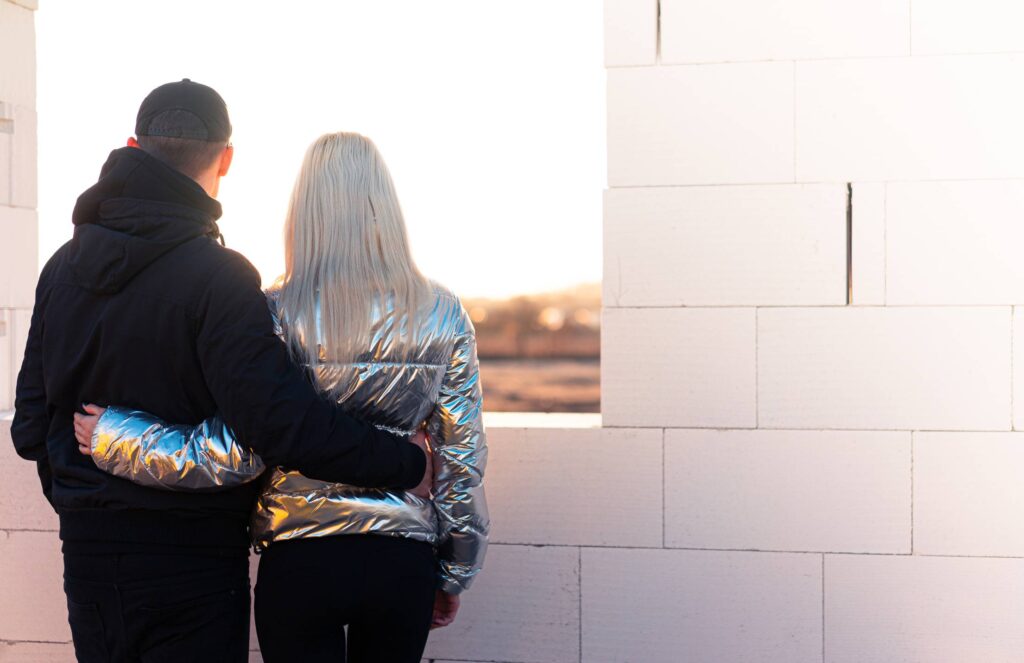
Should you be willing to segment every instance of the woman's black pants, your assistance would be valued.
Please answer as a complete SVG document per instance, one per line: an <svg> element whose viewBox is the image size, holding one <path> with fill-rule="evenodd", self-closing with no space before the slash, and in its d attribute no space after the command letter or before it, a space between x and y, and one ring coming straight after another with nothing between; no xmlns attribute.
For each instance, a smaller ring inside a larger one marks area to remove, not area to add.
<svg viewBox="0 0 1024 663"><path fill-rule="evenodd" d="M338 535L273 543L261 556L255 595L255 620L264 663L420 663L430 627L435 590L437 586L435 557L430 544L380 535Z"/></svg>

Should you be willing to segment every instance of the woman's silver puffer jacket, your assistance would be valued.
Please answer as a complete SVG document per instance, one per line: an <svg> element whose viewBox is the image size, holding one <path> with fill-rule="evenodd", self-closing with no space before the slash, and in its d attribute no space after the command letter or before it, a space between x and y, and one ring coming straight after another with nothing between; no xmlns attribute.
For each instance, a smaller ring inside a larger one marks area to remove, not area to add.
<svg viewBox="0 0 1024 663"><path fill-rule="evenodd" d="M411 494L316 481L286 468L274 468L263 477L264 485L253 514L251 532L258 551L277 541L342 534L378 534L411 538L437 546L443 590L456 594L467 588L481 568L486 550L489 521L482 481L487 455L486 439L481 417L482 397L473 325L458 299L448 291L435 285L433 309L422 319L406 350L399 350L395 335L397 321L391 306L377 306L369 349L352 363L320 362L315 369L321 389L337 394L346 412L392 432L410 436L425 423L431 440L435 473L433 500L424 500ZM93 459L102 470L144 485L175 490L210 490L249 482L265 472L263 464L216 416L197 426L170 425L146 413L111 407L102 416L93 435ZM279 334L283 333L273 290L267 297Z"/></svg>

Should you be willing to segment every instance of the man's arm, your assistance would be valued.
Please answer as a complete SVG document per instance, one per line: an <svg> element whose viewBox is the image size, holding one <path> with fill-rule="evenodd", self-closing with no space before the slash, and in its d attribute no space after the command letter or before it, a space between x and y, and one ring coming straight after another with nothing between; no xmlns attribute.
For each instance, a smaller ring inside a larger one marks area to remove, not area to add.
<svg viewBox="0 0 1024 663"><path fill-rule="evenodd" d="M50 423L43 377L42 350L43 316L45 305L44 271L36 290L36 297L22 365L19 372L16 389L15 414L11 429L11 435L16 452L23 458L35 461L45 497L50 498L52 477L49 465L46 442Z"/></svg>
<svg viewBox="0 0 1024 663"><path fill-rule="evenodd" d="M274 332L272 320L255 269L239 256L229 253L224 266L213 276L197 311L198 323L197 347L206 382L227 425L270 466L279 465L296 469L310 478L361 486L409 489L420 483L427 465L424 452L406 440L377 429L345 414L340 407L323 399L301 369L290 358L286 347Z"/></svg>

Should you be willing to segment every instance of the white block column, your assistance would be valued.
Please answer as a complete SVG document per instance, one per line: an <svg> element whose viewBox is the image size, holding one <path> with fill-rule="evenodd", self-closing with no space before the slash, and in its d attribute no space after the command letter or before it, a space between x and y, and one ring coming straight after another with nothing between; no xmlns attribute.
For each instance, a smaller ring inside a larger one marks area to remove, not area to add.
<svg viewBox="0 0 1024 663"><path fill-rule="evenodd" d="M0 606L0 661L38 661L46 663L67 663L74 660L61 577L62 566L56 516L42 495L35 465L16 456L10 435L15 380L25 346L38 270L36 77L35 0L0 0L0 468L5 478L0 494Z"/></svg>
<svg viewBox="0 0 1024 663"><path fill-rule="evenodd" d="M29 318L37 272L38 226L36 213L37 197L35 46L34 17L35 2L0 0L0 239L0 373L0 413L13 407L15 376L20 365L25 335L19 332L19 324Z"/></svg>
<svg viewBox="0 0 1024 663"><path fill-rule="evenodd" d="M662 499L645 505L663 511L663 549L583 547L581 571L583 660L951 662L1022 660L1020 583L1024 541L1021 535L1024 408L1024 128L1024 98L1011 82L1024 78L1022 8L1007 1L889 0L661 0L655 59L625 61L624 25L609 35L608 190L605 194L602 407L605 427L663 432ZM623 499L640 510L630 475L633 452L621 445ZM650 450L638 443L635 453L639 472Z"/></svg>

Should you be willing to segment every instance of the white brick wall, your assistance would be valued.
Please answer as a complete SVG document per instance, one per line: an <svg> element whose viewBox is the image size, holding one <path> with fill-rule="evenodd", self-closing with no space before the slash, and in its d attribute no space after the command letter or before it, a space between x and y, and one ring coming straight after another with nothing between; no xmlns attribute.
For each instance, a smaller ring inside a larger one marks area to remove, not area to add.
<svg viewBox="0 0 1024 663"><path fill-rule="evenodd" d="M924 429L929 430L1009 430L1011 425L1011 316L1009 307L939 308L847 308L762 309L758 319L758 402L760 426L774 428Z"/></svg>
<svg viewBox="0 0 1024 663"><path fill-rule="evenodd" d="M0 58L3 68L3 76L0 76L0 102L34 108L36 92L35 69L35 37L33 12L24 7L4 0L0 0Z"/></svg>
<svg viewBox="0 0 1024 663"><path fill-rule="evenodd" d="M604 298L606 307L843 304L846 298L846 188L839 185L774 185L770 186L685 187L612 189L605 196Z"/></svg>
<svg viewBox="0 0 1024 663"><path fill-rule="evenodd" d="M1024 308L1014 307L1012 316L1013 338L1013 391L1014 399L1013 426L1014 430L1024 430Z"/></svg>
<svg viewBox="0 0 1024 663"><path fill-rule="evenodd" d="M876 183L852 183L852 272L854 276L851 303L857 305L885 305L887 284L886 241L886 207L887 185Z"/></svg>
<svg viewBox="0 0 1024 663"><path fill-rule="evenodd" d="M34 303L34 292L37 279L37 262L38 230L37 215L34 210L0 206L0 235L4 241L0 242L0 308L31 308Z"/></svg>
<svg viewBox="0 0 1024 663"><path fill-rule="evenodd" d="M13 131L13 107L11 111L12 118L6 118L2 105L0 107L0 205L6 206L11 204L11 188L12 134L6 132L9 130Z"/></svg>
<svg viewBox="0 0 1024 663"><path fill-rule="evenodd" d="M977 305L1024 303L1024 261L1020 260L1019 252L1024 243L1024 181L972 181L968 182L935 182L893 183L888 185L886 208L888 258L888 303L892 305L964 304Z"/></svg>
<svg viewBox="0 0 1024 663"><path fill-rule="evenodd" d="M13 408L15 393L16 378L20 367L27 338L27 333L30 323L31 311L26 309L6 309L0 308L0 413ZM0 435L4 434L1 430Z"/></svg>
<svg viewBox="0 0 1024 663"><path fill-rule="evenodd" d="M10 393L12 397L12 405L18 371L21 365L27 341L31 320L31 309L15 309L7 311L7 318L11 323L8 332L11 345L10 378ZM4 376L0 374L0 380Z"/></svg>
<svg viewBox="0 0 1024 663"><path fill-rule="evenodd" d="M13 324L13 311L0 308L0 412L13 408L14 396L14 382L13 375L17 372L13 360L14 333Z"/></svg>
<svg viewBox="0 0 1024 663"><path fill-rule="evenodd" d="M666 431L665 459L665 537L667 547L795 551L848 551L886 553L909 553L911 544L910 433L882 432L760 431L714 431L672 430Z"/></svg>
<svg viewBox="0 0 1024 663"><path fill-rule="evenodd" d="M30 108L18 105L14 107L14 129L12 136L11 199L11 206L27 208L35 208L37 203L37 161L36 157L37 127L36 112Z"/></svg>
<svg viewBox="0 0 1024 663"><path fill-rule="evenodd" d="M488 553L487 568L464 597L459 617L453 625L432 634L424 656L430 658L479 659L529 663L558 663L579 660L580 596L579 549L574 547L543 547L494 545Z"/></svg>
<svg viewBox="0 0 1024 663"><path fill-rule="evenodd" d="M1024 6L1013 0L971 0L967 2L959 0L913 0L912 41L914 54L983 53L1024 50L1024 34L1020 29L1024 21Z"/></svg>
<svg viewBox="0 0 1024 663"><path fill-rule="evenodd" d="M652 65L656 61L658 14L658 0L605 0L604 6L605 16L605 62L607 67L638 65Z"/></svg>
<svg viewBox="0 0 1024 663"><path fill-rule="evenodd" d="M828 555L825 564L825 662L830 663L885 663L896 661L903 663L1018 663L1024 650L1024 559L944 558L912 556L882 556Z"/></svg>
<svg viewBox="0 0 1024 663"><path fill-rule="evenodd" d="M1024 480L1024 433L915 433L914 441L914 551L923 554L977 556L1024 557Z"/></svg>
<svg viewBox="0 0 1024 663"><path fill-rule="evenodd" d="M602 407L604 425L616 426L751 427L755 426L755 315L753 309L615 309L605 308L602 326Z"/></svg>
<svg viewBox="0 0 1024 663"><path fill-rule="evenodd" d="M492 522L491 541L498 543L654 547L662 546L662 515L660 505L662 490L662 432L658 430L600 429L492 429L488 442L490 447L489 466L486 482ZM629 481L623 481L622 449L629 449ZM566 481L566 469L571 467L572 481Z"/></svg>
<svg viewBox="0 0 1024 663"><path fill-rule="evenodd" d="M1024 176L1024 126L1018 121L1024 111L1024 97L1008 82L1020 79L1024 71L1024 55L993 55L964 57L884 58L797 62L796 67L796 173L798 181L818 181L1012 178ZM775 119L776 113L769 109L768 115Z"/></svg>
<svg viewBox="0 0 1024 663"><path fill-rule="evenodd" d="M0 493L0 662L64 663L74 660L62 586L62 566L55 514L42 496L34 464L16 457L10 437L10 415L4 412L12 406L14 378L20 366L33 299L37 270L36 166L35 59L34 11L36 0L0 0L0 470L5 478Z"/></svg>
<svg viewBox="0 0 1024 663"><path fill-rule="evenodd" d="M1023 8L1010 1L661 0L660 40L654 66L609 71L609 190L606 194L602 408L605 426L664 427L664 545L689 551L583 549L583 660L760 660L986 662L1024 659L1021 596L1021 439L1009 430L1024 430L1024 273L1020 265L1024 208L1024 97L1013 83L1024 74ZM780 621L807 618L798 601L735 621L713 612L720 596L743 595L750 578L691 572L687 555L705 554L712 567L735 553L761 567L758 582L790 575L789 552L825 562L822 586L824 648L774 649ZM741 332L754 316L753 417L751 409L750 336ZM847 233L845 190L852 185L852 225ZM602 617L596 597L621 604Z"/></svg>
<svg viewBox="0 0 1024 663"><path fill-rule="evenodd" d="M760 183L792 182L793 178L793 68L787 62L693 67L654 67L608 70L608 181L613 187L685 184Z"/></svg>
<svg viewBox="0 0 1024 663"><path fill-rule="evenodd" d="M843 0L763 0L757 3L746 0L661 0L662 18L662 61L666 63L733 62L748 60L778 60L897 55L910 54L909 32L910 0L864 0L853 3Z"/></svg>
<svg viewBox="0 0 1024 663"><path fill-rule="evenodd" d="M674 663L687 660L738 663L816 663L821 661L821 567L821 555L652 550L584 549L582 559L583 660L589 663L640 661L647 663Z"/></svg>
<svg viewBox="0 0 1024 663"><path fill-rule="evenodd" d="M35 60L34 2L0 0L0 413L13 407L15 377L22 358L25 335L18 327L24 323L25 311L32 306L37 269L38 226L36 214L36 168ZM0 493L0 504L5 508L0 519L0 528L6 527L9 520L5 509L19 499ZM0 416L0 441L7 437L7 425Z"/></svg>

